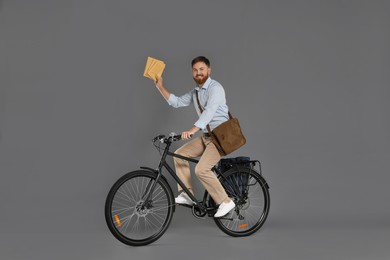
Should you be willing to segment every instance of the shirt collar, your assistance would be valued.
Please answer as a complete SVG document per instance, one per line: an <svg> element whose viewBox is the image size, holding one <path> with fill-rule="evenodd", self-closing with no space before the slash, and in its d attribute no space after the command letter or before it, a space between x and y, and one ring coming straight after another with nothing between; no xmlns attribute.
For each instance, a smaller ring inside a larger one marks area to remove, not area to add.
<svg viewBox="0 0 390 260"><path fill-rule="evenodd" d="M211 77L208 77L208 78L201 88L197 85L198 86L194 88L198 91L201 89L205 89L204 90L208 89L209 85L210 85L212 80Z"/></svg>

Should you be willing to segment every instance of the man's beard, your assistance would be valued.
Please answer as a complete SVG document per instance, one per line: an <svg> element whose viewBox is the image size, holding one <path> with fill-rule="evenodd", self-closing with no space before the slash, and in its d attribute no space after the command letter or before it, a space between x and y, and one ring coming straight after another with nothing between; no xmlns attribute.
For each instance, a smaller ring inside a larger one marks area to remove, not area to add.
<svg viewBox="0 0 390 260"><path fill-rule="evenodd" d="M203 85L207 80L209 76L210 75L203 75L203 77L201 77L201 78L197 76L193 78L195 82L199 85Z"/></svg>

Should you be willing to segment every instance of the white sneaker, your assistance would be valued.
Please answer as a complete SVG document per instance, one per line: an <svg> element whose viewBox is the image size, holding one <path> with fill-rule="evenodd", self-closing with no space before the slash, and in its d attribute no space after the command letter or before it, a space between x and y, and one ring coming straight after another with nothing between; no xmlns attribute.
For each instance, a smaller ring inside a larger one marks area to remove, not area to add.
<svg viewBox="0 0 390 260"><path fill-rule="evenodd" d="M231 210L235 208L235 204L231 199L229 203L222 202L219 207L218 210L214 216L214 218L219 218L224 216L230 212Z"/></svg>
<svg viewBox="0 0 390 260"><path fill-rule="evenodd" d="M180 193L175 199L175 202L178 204L193 205L194 203L188 195L184 192Z"/></svg>

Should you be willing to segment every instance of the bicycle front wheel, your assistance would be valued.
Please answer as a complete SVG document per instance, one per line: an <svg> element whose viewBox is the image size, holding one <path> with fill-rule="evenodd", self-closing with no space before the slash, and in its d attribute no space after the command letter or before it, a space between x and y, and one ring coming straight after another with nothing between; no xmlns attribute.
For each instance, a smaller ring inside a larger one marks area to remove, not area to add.
<svg viewBox="0 0 390 260"><path fill-rule="evenodd" d="M228 235L238 237L251 235L261 228L265 221L268 215L270 204L269 188L264 178L257 172L251 169L243 167L233 167L233 168L224 173L220 180L228 195L235 203L236 205L235 209L230 212L225 216L221 218L213 218L219 228Z"/></svg>
<svg viewBox="0 0 390 260"><path fill-rule="evenodd" d="M105 218L110 231L118 240L128 245L137 246L145 245L153 242L162 236L170 224L173 214L175 204L172 192L168 184L165 179L161 178L156 182L157 175L151 172L142 170L138 170L127 174L120 178L112 187L107 197L105 205ZM146 201L149 191L155 182L155 188L148 201Z"/></svg>

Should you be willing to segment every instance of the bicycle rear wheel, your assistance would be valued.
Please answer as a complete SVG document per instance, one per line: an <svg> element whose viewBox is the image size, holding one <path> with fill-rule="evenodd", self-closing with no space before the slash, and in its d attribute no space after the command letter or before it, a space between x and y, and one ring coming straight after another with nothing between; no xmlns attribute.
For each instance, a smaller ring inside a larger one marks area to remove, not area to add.
<svg viewBox="0 0 390 260"><path fill-rule="evenodd" d="M145 245L153 242L162 236L168 227L171 221L174 209L174 198L171 190L165 179L160 178L149 200L145 202L149 190L155 182L157 175L151 172L142 170L138 170L127 174L120 178L113 186L108 194L105 205L105 218L110 231L118 240L128 245L137 246Z"/></svg>
<svg viewBox="0 0 390 260"><path fill-rule="evenodd" d="M242 167L235 167L222 174L223 175L220 180L228 195L235 203L236 205L235 209L222 218L213 218L219 228L228 235L237 237L244 236L248 236L259 230L266 220L269 212L270 202L269 188L264 178L258 173L250 168Z"/></svg>

